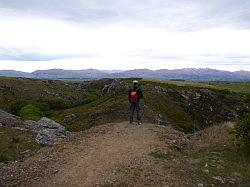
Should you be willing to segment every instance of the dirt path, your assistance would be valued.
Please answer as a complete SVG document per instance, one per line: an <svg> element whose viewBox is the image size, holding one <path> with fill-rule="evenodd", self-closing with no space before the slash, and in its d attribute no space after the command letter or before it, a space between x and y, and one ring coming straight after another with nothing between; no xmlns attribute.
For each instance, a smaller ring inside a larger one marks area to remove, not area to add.
<svg viewBox="0 0 250 187"><path fill-rule="evenodd" d="M40 150L37 154L20 162L13 163L6 166L2 167L0 172L2 185L35 186L147 186L186 186L191 184L187 168L184 176L182 168L182 163L177 159L180 149L185 145L187 140L182 133L176 131L170 128L151 124L135 125L131 126L126 122L122 122L95 127L87 131L78 133L66 139L60 141L54 146ZM158 152L164 148L168 152ZM164 143L167 137L169 144Z"/></svg>

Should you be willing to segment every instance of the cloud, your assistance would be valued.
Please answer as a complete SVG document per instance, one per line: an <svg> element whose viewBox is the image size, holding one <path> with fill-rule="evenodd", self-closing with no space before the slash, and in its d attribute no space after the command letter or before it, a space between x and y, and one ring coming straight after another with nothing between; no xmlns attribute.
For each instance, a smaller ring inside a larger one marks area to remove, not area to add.
<svg viewBox="0 0 250 187"><path fill-rule="evenodd" d="M47 67L74 68L125 69L142 68L146 67L151 69L191 67L214 67L228 69L242 68L249 69L250 53L250 0L208 0L142 0L136 1L130 0L25 0L0 0L0 26L0 68L26 68L30 69ZM70 61L73 66L67 66ZM31 67L32 61L36 61Z"/></svg>
<svg viewBox="0 0 250 187"><path fill-rule="evenodd" d="M208 1L202 0L142 0L138 1L130 0L102 0L104 1L96 0L41 0L1 0L0 5L3 14L11 10L17 14L57 19L72 21L79 24L105 25L106 24L121 24L137 26L154 27L165 28L169 30L189 31L219 27L250 28L250 2L247 0L212 0Z"/></svg>

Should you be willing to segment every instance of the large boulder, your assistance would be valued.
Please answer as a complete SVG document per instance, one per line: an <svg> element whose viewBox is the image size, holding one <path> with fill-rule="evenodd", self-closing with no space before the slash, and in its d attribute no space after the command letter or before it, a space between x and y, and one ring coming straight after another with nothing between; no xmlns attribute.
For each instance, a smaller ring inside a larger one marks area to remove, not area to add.
<svg viewBox="0 0 250 187"><path fill-rule="evenodd" d="M26 121L25 124L32 130L37 133L36 142L43 145L52 145L56 140L64 138L70 134L70 132L66 131L64 127L58 123L48 118L44 117L37 122L33 121Z"/></svg>
<svg viewBox="0 0 250 187"><path fill-rule="evenodd" d="M8 113L0 109L0 122L1 126L10 127L23 127L24 123L14 115Z"/></svg>

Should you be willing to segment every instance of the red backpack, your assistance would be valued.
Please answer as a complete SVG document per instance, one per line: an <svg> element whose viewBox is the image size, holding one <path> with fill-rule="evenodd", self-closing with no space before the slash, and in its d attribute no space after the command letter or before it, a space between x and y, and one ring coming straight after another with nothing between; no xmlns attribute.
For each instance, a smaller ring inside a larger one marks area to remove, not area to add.
<svg viewBox="0 0 250 187"><path fill-rule="evenodd" d="M136 91L132 91L130 95L130 100L132 104L133 104L137 103L137 99L138 101L137 96L137 92Z"/></svg>

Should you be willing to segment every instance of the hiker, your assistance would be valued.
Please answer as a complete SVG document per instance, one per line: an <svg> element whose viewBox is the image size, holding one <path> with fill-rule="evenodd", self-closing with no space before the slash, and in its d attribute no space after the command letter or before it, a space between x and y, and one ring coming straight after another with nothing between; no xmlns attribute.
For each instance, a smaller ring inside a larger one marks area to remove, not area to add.
<svg viewBox="0 0 250 187"><path fill-rule="evenodd" d="M130 122L131 126L133 122L133 117L136 110L137 115L137 119L138 125L142 124L140 122L141 118L140 111L139 100L143 98L143 94L142 93L141 88L140 88L137 80L134 80L133 83L132 89L131 87L129 90L128 98L129 100L130 105L131 103L130 108Z"/></svg>

